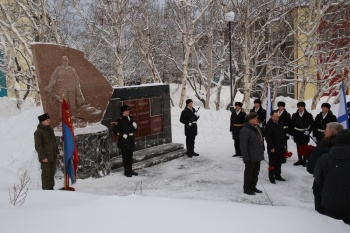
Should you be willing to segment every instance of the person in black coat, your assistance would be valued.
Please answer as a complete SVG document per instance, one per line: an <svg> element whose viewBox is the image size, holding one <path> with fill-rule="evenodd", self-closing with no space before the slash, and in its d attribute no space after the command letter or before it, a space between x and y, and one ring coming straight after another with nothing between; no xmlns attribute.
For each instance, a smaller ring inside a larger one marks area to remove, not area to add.
<svg viewBox="0 0 350 233"><path fill-rule="evenodd" d="M241 156L241 153L239 143L239 133L244 124L245 120L246 114L242 109L242 103L240 102L236 102L235 105L235 111L232 112L230 120L230 130L232 133L232 137L234 141L234 145L236 154L232 156L234 157Z"/></svg>
<svg viewBox="0 0 350 233"><path fill-rule="evenodd" d="M335 142L336 134L342 130L343 130L343 126L340 124L336 122L332 122L327 124L325 131L325 136L322 140L319 145L315 147L311 155L307 164L307 170L310 174L314 174L314 171L317 160L324 154L329 152L331 148L331 147L335 145ZM315 210L322 214L324 213L324 211L321 205L322 196L322 187L321 187L314 181L312 189L313 189L314 198L315 206Z"/></svg>
<svg viewBox="0 0 350 233"><path fill-rule="evenodd" d="M243 184L244 193L250 195L255 195L255 193L262 193L262 191L256 188L258 180L258 176L260 171L260 164L263 159L264 161L264 142L260 128L258 127L259 123L258 116L256 113L249 113L245 119L246 122L240 131L240 147L243 161L245 165L244 176L244 186Z"/></svg>
<svg viewBox="0 0 350 233"><path fill-rule="evenodd" d="M249 111L252 113L256 113L258 115L259 125L259 126L263 134L264 127L266 124L266 110L261 107L261 100L259 99L255 99L254 102L254 107Z"/></svg>
<svg viewBox="0 0 350 233"><path fill-rule="evenodd" d="M133 152L135 144L134 135L137 128L137 125L130 114L130 107L127 105L123 105L120 109L121 115L117 121L117 122L113 128L113 133L118 136L118 142L117 146L121 149L124 171L124 175L127 177L132 177L132 175L136 176L139 174L132 170L133 156Z"/></svg>
<svg viewBox="0 0 350 233"><path fill-rule="evenodd" d="M287 143L284 130L282 125L278 123L279 117L278 110L273 110L270 114L270 119L267 123L265 127L265 138L267 145L267 150L269 158L269 179L271 183L275 184L277 182L274 180L285 181L281 176L281 170L282 162L284 155L286 151L286 145Z"/></svg>
<svg viewBox="0 0 350 233"><path fill-rule="evenodd" d="M324 135L326 127L327 124L331 122L337 122L337 117L333 114L331 110L330 111L331 105L328 103L324 103L321 105L322 111L316 116L315 120L315 124L313 134L314 137L316 137L317 145L319 144L324 137L326 135Z"/></svg>
<svg viewBox="0 0 350 233"><path fill-rule="evenodd" d="M286 141L290 138L290 133L291 117L290 113L287 112L287 110L285 110L285 102L281 101L277 103L278 109L279 118L278 123L282 125L285 133ZM284 156L282 159L282 163L286 163L286 159ZM286 145L286 151L288 151L288 147Z"/></svg>
<svg viewBox="0 0 350 233"><path fill-rule="evenodd" d="M316 183L321 187L322 193L322 200L321 204L324 209L324 214L330 217L343 220L345 223L350 224L350 200L349 202L350 193L350 130L346 129L339 132L336 136L336 144L330 149L329 153L324 154L321 158L319 158L316 164L314 174Z"/></svg>
<svg viewBox="0 0 350 233"><path fill-rule="evenodd" d="M297 106L298 110L292 116L290 132L293 137L298 149L301 145L305 144L307 145L308 144L310 140L310 135L308 135L312 132L314 124L314 119L312 115L312 114L305 110L305 102L298 102ZM298 153L298 160L294 165L296 166L301 165L306 166L307 157L304 155Z"/></svg>
<svg viewBox="0 0 350 233"><path fill-rule="evenodd" d="M197 111L192 107L193 103L192 99L187 99L186 102L186 106L184 110L182 112L180 118L180 122L184 124L184 129L186 138L186 142L187 152L188 157L196 156L200 155L198 153L194 152L195 138L197 134L197 120L199 119L199 115Z"/></svg>

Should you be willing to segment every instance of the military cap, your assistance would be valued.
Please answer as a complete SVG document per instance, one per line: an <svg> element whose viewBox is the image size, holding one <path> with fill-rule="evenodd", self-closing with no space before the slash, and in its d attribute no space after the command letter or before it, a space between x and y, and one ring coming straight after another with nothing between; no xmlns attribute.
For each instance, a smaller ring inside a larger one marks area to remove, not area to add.
<svg viewBox="0 0 350 233"><path fill-rule="evenodd" d="M187 105L192 102L193 102L192 99L187 99L186 101L186 105Z"/></svg>
<svg viewBox="0 0 350 233"><path fill-rule="evenodd" d="M297 107L302 107L300 106L305 107L306 106L305 102L301 102L303 101L297 103Z"/></svg>
<svg viewBox="0 0 350 233"><path fill-rule="evenodd" d="M48 113L45 113L39 116L38 117L39 122L46 121L44 120L50 119L50 117Z"/></svg>
<svg viewBox="0 0 350 233"><path fill-rule="evenodd" d="M256 99L255 98L254 103L259 103L261 106L261 100L260 99Z"/></svg>
<svg viewBox="0 0 350 233"><path fill-rule="evenodd" d="M320 106L322 107L320 108L325 107L329 109L331 108L331 105L328 103L324 103Z"/></svg>
<svg viewBox="0 0 350 233"><path fill-rule="evenodd" d="M235 106L240 106L241 108L243 104L240 102L235 102Z"/></svg>
<svg viewBox="0 0 350 233"><path fill-rule="evenodd" d="M281 101L280 100L277 104L277 106L280 106L285 107L285 102Z"/></svg>
<svg viewBox="0 0 350 233"><path fill-rule="evenodd" d="M120 109L121 112L128 111L130 110L130 107L127 105L123 105Z"/></svg>

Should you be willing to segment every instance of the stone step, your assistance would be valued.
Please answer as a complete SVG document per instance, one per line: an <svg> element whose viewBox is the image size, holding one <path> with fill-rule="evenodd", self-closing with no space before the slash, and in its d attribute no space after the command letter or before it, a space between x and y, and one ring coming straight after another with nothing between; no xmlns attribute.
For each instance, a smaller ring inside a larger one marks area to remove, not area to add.
<svg viewBox="0 0 350 233"><path fill-rule="evenodd" d="M133 157L133 162L134 164L139 162L163 155L174 151L182 150L183 148L183 144L177 143L169 143L167 144L160 145L158 146L152 147L134 152ZM121 156L113 158L110 161L111 166L111 170L114 170L123 167L122 160Z"/></svg>
<svg viewBox="0 0 350 233"><path fill-rule="evenodd" d="M143 169L144 168L152 166L169 161L181 157L185 155L187 151L186 149L180 149L175 151L174 151L161 155L145 160L138 162L133 164L133 170ZM112 170L112 173L121 172L125 170L123 169L125 168L122 167Z"/></svg>

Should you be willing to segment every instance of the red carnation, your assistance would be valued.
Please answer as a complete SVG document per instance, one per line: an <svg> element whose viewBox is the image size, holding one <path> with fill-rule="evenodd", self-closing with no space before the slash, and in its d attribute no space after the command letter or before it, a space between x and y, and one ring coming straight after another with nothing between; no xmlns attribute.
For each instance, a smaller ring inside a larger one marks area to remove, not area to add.
<svg viewBox="0 0 350 233"><path fill-rule="evenodd" d="M288 150L284 155L285 158L290 158L292 156L292 152L288 152Z"/></svg>
<svg viewBox="0 0 350 233"><path fill-rule="evenodd" d="M311 145L303 144L298 148L298 152L300 155L309 156L310 156L313 151L315 147Z"/></svg>

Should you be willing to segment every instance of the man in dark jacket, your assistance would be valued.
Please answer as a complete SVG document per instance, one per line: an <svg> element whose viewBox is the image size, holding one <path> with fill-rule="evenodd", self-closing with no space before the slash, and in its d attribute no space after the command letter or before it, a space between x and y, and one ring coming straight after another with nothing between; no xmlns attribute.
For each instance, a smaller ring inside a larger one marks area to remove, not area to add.
<svg viewBox="0 0 350 233"><path fill-rule="evenodd" d="M265 138L267 145L267 150L269 158L269 179L271 183L276 184L275 180L284 181L286 180L281 177L281 172L282 160L286 151L286 146L287 142L285 137L285 133L282 125L278 123L279 117L278 110L273 110L270 114L270 119L267 123L265 127Z"/></svg>
<svg viewBox="0 0 350 233"><path fill-rule="evenodd" d="M281 101L280 100L277 104L278 107L279 121L278 121L281 126L282 124L285 133L286 141L290 138L290 133L291 117L290 112L289 114L285 108L285 102ZM286 163L286 159L284 156L282 159L282 163ZM286 150L287 152L288 148L286 145Z"/></svg>
<svg viewBox="0 0 350 233"><path fill-rule="evenodd" d="M130 107L127 105L123 105L120 109L121 115L117 121L116 125L113 128L113 133L118 136L118 142L117 146L121 149L124 171L124 175L127 177L132 177L132 175L136 176L139 174L132 170L133 156L133 152L135 144L134 135L137 128L137 125L130 114Z"/></svg>
<svg viewBox="0 0 350 233"><path fill-rule="evenodd" d="M35 148L38 154L39 161L41 164L42 176L41 174L42 186L42 190L53 190L55 184L54 177L56 169L56 161L58 157L59 152L54 132L50 125L50 117L48 113L43 114L38 117L40 123L39 123L35 132L34 133Z"/></svg>
<svg viewBox="0 0 350 233"><path fill-rule="evenodd" d="M236 102L235 105L235 111L232 112L230 122L230 131L232 132L232 136L234 141L234 143L235 150L236 154L232 156L234 157L241 156L240 148L239 143L239 133L244 124L245 120L246 113L242 110L242 103L240 102Z"/></svg>
<svg viewBox="0 0 350 233"><path fill-rule="evenodd" d="M263 134L264 127L266 124L266 110L261 107L261 100L259 99L255 99L254 101L254 105L253 109L250 110L251 113L256 113L258 115L259 125L259 126Z"/></svg>
<svg viewBox="0 0 350 233"><path fill-rule="evenodd" d="M180 122L184 124L184 128L186 139L186 143L187 153L188 157L196 156L200 155L194 151L195 138L197 134L197 120L199 119L199 115L197 111L192 107L193 103L192 99L187 99L186 102L186 106L184 110L182 112L180 118Z"/></svg>
<svg viewBox="0 0 350 233"><path fill-rule="evenodd" d="M324 133L325 133L326 125L331 122L337 122L337 117L334 115L333 114L331 110L330 111L331 105L328 103L324 103L321 105L322 111L316 116L315 120L315 124L313 134L314 137L316 137L317 145L318 145L325 136Z"/></svg>
<svg viewBox="0 0 350 233"><path fill-rule="evenodd" d="M350 200L349 202L350 193L350 130L346 129L339 132L336 136L336 144L330 149L329 153L324 154L316 163L314 175L315 177L315 181L322 189L322 202L321 204L324 209L324 214L335 219L341 219L348 224L350 224Z"/></svg>
<svg viewBox="0 0 350 233"><path fill-rule="evenodd" d="M336 122L331 122L327 124L325 131L325 136L318 146L315 147L311 155L307 164L307 170L310 174L314 174L314 170L317 160L324 154L329 152L331 148L331 147L335 145L335 141L336 135L339 132L343 130L343 126L340 124ZM315 210L322 214L324 213L324 211L321 205L322 195L322 190L320 186L314 181L312 189L313 189L314 198L315 206Z"/></svg>
<svg viewBox="0 0 350 233"><path fill-rule="evenodd" d="M249 113L246 117L246 122L240 131L240 147L243 160L245 165L244 176L244 184L243 188L245 194L252 195L256 195L254 194L263 192L259 190L256 187L258 181L258 177L260 170L260 164L261 160L264 160L264 143L261 130L260 131L259 124L258 115L255 113Z"/></svg>
<svg viewBox="0 0 350 233"><path fill-rule="evenodd" d="M297 106L298 108L297 112L292 115L291 125L291 129L290 132L293 137L298 149L301 145L305 144L307 145L308 144L310 139L310 135L308 135L312 132L314 123L314 119L311 113L307 112L305 108L305 102L298 102ZM298 160L294 165L296 166L301 165L306 166L306 160L307 160L306 156L298 153Z"/></svg>

